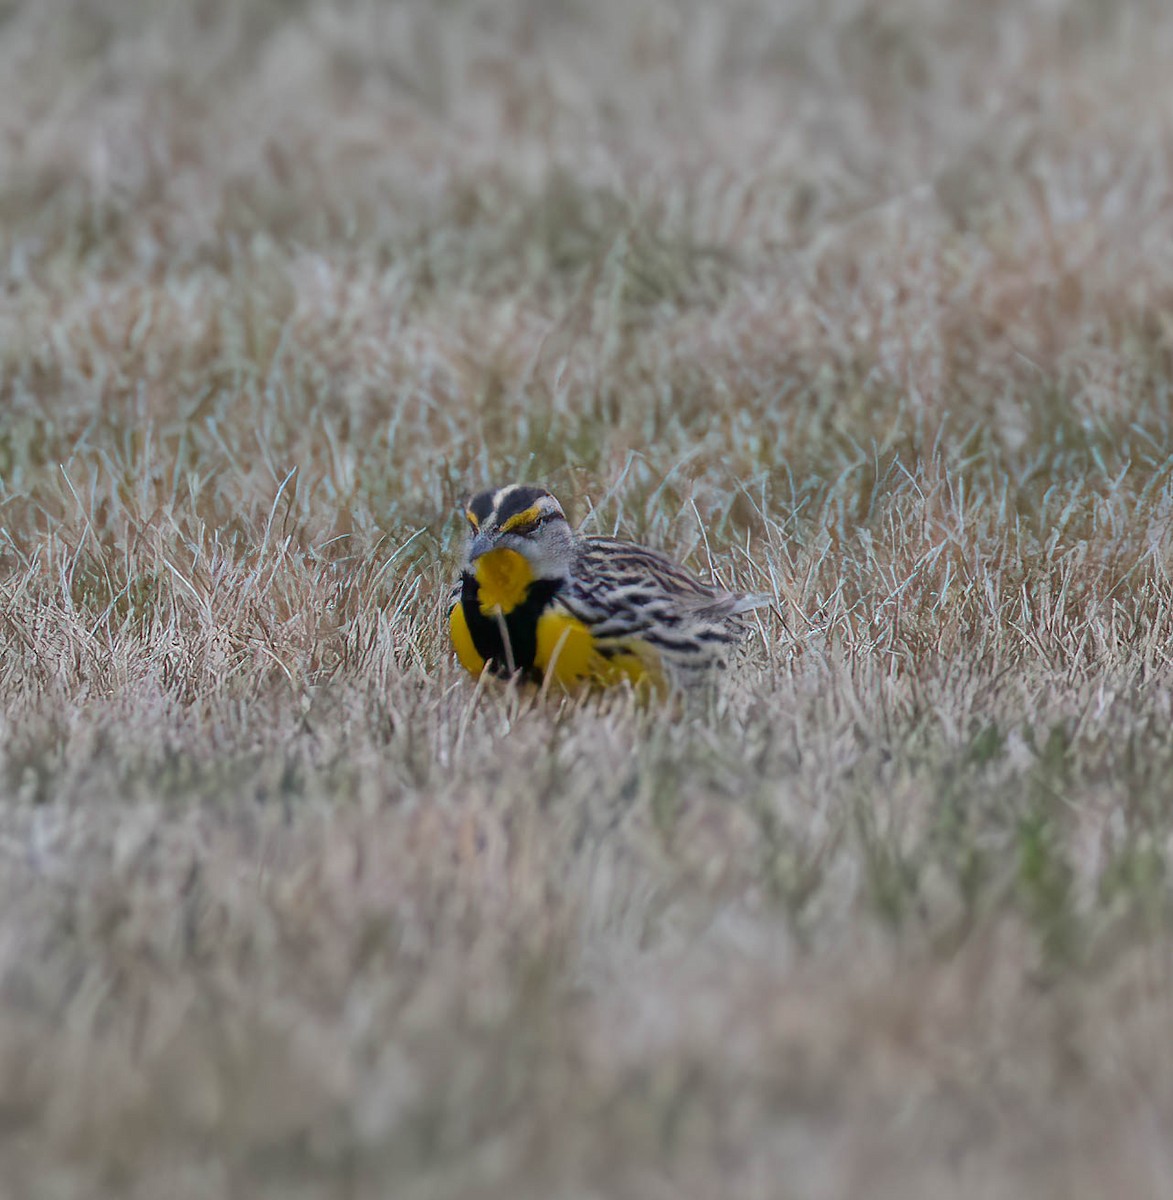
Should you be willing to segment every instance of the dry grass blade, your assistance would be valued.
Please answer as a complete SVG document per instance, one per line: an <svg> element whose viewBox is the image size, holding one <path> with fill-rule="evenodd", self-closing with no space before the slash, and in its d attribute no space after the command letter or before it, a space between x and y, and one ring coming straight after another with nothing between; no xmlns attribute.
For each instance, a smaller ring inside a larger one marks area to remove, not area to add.
<svg viewBox="0 0 1173 1200"><path fill-rule="evenodd" d="M1173 205L1173 12L1155 0L890 0L404 4L0 1L0 1195L39 1197L588 1197L1161 1197L1169 1190L1173 1071L1168 1053L1173 644ZM450 655L443 618L462 531L451 506L460 493L520 477L545 483L589 529L651 543L732 589L771 596L717 702L696 712L465 680Z"/></svg>

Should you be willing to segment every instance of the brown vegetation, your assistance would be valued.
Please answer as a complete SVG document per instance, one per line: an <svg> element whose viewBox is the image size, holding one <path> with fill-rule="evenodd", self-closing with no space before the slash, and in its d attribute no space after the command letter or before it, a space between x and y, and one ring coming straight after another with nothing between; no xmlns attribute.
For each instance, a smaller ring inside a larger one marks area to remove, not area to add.
<svg viewBox="0 0 1173 1200"><path fill-rule="evenodd" d="M1173 1168L1169 945L1173 682L1173 13L1156 0L680 0L455 0L451 3L7 0L0 19L0 1191L28 1197L855 1197L1163 1197ZM725 581L778 597L715 712L687 724L618 696L567 701L467 681L450 658L441 618L462 532L451 504L465 488L520 478L546 482L589 527L645 539Z"/></svg>

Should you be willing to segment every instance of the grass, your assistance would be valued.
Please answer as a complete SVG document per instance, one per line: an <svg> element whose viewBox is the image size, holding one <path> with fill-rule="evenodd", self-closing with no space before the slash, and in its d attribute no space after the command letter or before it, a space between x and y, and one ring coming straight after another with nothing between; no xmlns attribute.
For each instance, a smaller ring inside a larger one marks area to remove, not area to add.
<svg viewBox="0 0 1173 1200"><path fill-rule="evenodd" d="M1163 1196L1172 1171L1170 682L1173 678L1173 269L1171 15L1145 0L654 3L77 3L0 3L0 1173L6 1194L40 1197L844 1197ZM466 488L524 478L548 483L588 529L642 538L723 581L777 597L711 713L688 722L620 696L557 699L464 678L445 644L443 613L463 534L453 504Z"/></svg>

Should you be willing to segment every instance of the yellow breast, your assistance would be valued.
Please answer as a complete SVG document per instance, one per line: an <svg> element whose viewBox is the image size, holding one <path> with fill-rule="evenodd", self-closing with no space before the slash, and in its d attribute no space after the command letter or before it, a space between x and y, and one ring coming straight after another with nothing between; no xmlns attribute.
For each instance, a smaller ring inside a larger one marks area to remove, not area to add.
<svg viewBox="0 0 1173 1200"><path fill-rule="evenodd" d="M600 652L588 627L580 620L557 608L550 608L538 619L535 664L545 677L550 677L563 686L569 688L586 683L602 686L613 686L626 681L640 688L649 687L662 688L662 678L651 656L632 649L609 655Z"/></svg>
<svg viewBox="0 0 1173 1200"><path fill-rule="evenodd" d="M502 548L490 551L477 559L474 566L478 587L478 596L481 609L486 616L510 612L524 601L528 590L534 579L532 569L524 556L512 550Z"/></svg>
<svg viewBox="0 0 1173 1200"><path fill-rule="evenodd" d="M582 685L613 686L627 682L640 689L663 689L664 681L653 650L636 646L607 654L601 653L588 626L555 604L537 618L534 666L545 677L570 691ZM475 564L481 613L489 617L510 613L523 602L534 575L523 556L502 548L480 557ZM449 620L452 645L462 666L475 677L485 670L485 660L476 647L461 602L453 607Z"/></svg>
<svg viewBox="0 0 1173 1200"><path fill-rule="evenodd" d="M475 676L479 676L485 668L485 661L476 649L466 619L462 604L458 602L452 609L449 620L451 640L459 661L466 670Z"/></svg>

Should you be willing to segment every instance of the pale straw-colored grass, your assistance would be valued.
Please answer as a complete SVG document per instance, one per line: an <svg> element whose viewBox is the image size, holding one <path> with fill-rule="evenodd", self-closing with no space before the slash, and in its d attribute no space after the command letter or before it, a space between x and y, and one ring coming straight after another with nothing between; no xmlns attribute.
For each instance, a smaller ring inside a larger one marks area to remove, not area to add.
<svg viewBox="0 0 1173 1200"><path fill-rule="evenodd" d="M7 2L0 23L0 1193L25 1197L697 1197L1164 1197L1173 1170L1169 857L1173 824L1173 407L1173 13L1155 0L804 0L379 3ZM715 706L688 719L619 696L567 700L467 680L449 657L442 617L462 533L452 505L464 489L520 478L547 482L588 529L640 537L730 584L775 595Z"/></svg>

